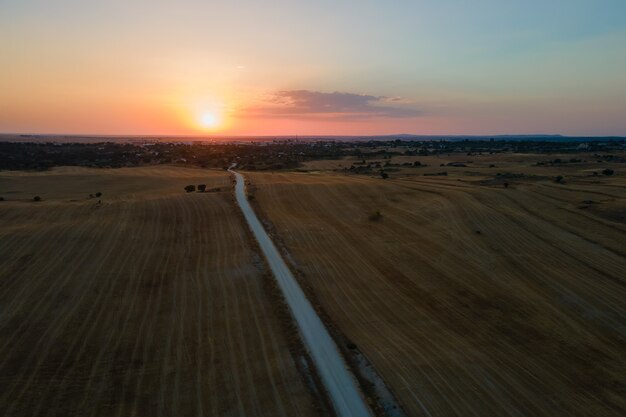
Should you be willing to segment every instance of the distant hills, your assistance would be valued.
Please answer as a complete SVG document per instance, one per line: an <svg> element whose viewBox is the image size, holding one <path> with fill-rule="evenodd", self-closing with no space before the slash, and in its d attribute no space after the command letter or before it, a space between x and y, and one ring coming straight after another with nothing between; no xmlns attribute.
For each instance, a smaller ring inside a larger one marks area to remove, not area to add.
<svg viewBox="0 0 626 417"><path fill-rule="evenodd" d="M238 136L216 135L209 136L159 135L86 135L38 134L0 134L0 141L11 142L58 142L67 143L71 142L84 143L111 142L202 142L209 141L218 143L229 142L250 142L285 141L316 141L320 140L343 141L388 141L392 140L413 141L441 141L484 140L563 142L618 141L626 140L625 136L565 136L557 134L515 134L493 135L419 135L402 133L389 135L355 135L351 136L339 135L305 135L273 136Z"/></svg>

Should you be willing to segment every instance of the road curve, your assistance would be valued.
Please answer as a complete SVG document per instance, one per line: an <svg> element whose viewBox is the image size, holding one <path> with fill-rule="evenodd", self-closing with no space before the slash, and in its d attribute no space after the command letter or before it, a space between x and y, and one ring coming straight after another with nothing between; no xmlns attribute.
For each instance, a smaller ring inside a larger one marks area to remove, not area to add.
<svg viewBox="0 0 626 417"><path fill-rule="evenodd" d="M316 366L322 381L330 397L336 413L341 417L356 417L373 416L358 388L356 380L350 372L337 347L324 325L284 261L271 239L266 232L246 198L245 191L244 177L240 174L229 169L236 179L235 193L237 201L249 225L263 252L296 321L305 344Z"/></svg>

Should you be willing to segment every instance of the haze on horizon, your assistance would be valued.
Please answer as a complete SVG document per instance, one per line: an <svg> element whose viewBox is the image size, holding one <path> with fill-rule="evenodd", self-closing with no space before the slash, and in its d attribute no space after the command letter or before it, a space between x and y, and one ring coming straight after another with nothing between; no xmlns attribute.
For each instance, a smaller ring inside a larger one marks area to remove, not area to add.
<svg viewBox="0 0 626 417"><path fill-rule="evenodd" d="M303 2L241 0L237 2L111 0L106 2L21 0L0 1L0 133L289 135L467 134L534 133L577 135L626 135L626 2L621 0L477 1L446 0L438 2L400 0L392 2L350 0Z"/></svg>

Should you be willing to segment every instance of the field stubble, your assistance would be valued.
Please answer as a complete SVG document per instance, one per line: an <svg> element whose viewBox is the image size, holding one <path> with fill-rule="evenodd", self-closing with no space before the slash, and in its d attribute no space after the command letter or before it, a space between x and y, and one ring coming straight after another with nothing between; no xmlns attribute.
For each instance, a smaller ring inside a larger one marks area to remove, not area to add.
<svg viewBox="0 0 626 417"><path fill-rule="evenodd" d="M7 201L0 203L0 408L5 416L64 415L97 416L246 415L316 416L315 403L290 354L289 344L264 282L262 263L250 245L248 234L232 203L229 176L224 172L168 167L105 170L62 168L43 173L0 172L0 187ZM223 192L186 194L181 190L187 184L206 183L209 188L222 188ZM87 195L102 191L101 205ZM33 202L31 195L41 195L43 202Z"/></svg>
<svg viewBox="0 0 626 417"><path fill-rule="evenodd" d="M359 347L392 389L409 415L499 416L504 415L622 415L626 410L626 355L625 224L619 215L626 201L624 177L596 178L566 167L567 184L558 184L546 179L558 169L526 168L526 163L508 167L525 173L508 188L487 184L488 173L466 175L467 168L450 169L449 177L426 177L403 170L390 179L332 173L248 173L255 188L256 205L286 247L305 287L311 288L323 310L345 336ZM380 220L369 220L375 210L382 212ZM512 163L500 159L502 172Z"/></svg>

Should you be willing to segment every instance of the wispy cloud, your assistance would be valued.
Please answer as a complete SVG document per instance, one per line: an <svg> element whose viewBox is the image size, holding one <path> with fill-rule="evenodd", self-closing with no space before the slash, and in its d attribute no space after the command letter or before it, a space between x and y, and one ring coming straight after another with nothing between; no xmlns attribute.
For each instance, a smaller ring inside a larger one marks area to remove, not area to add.
<svg viewBox="0 0 626 417"><path fill-rule="evenodd" d="M399 97L378 96L340 92L329 93L306 90L286 90L273 93L260 104L243 109L240 115L250 117L304 118L347 119L380 118L409 118L418 116L422 113L411 105L412 103Z"/></svg>

